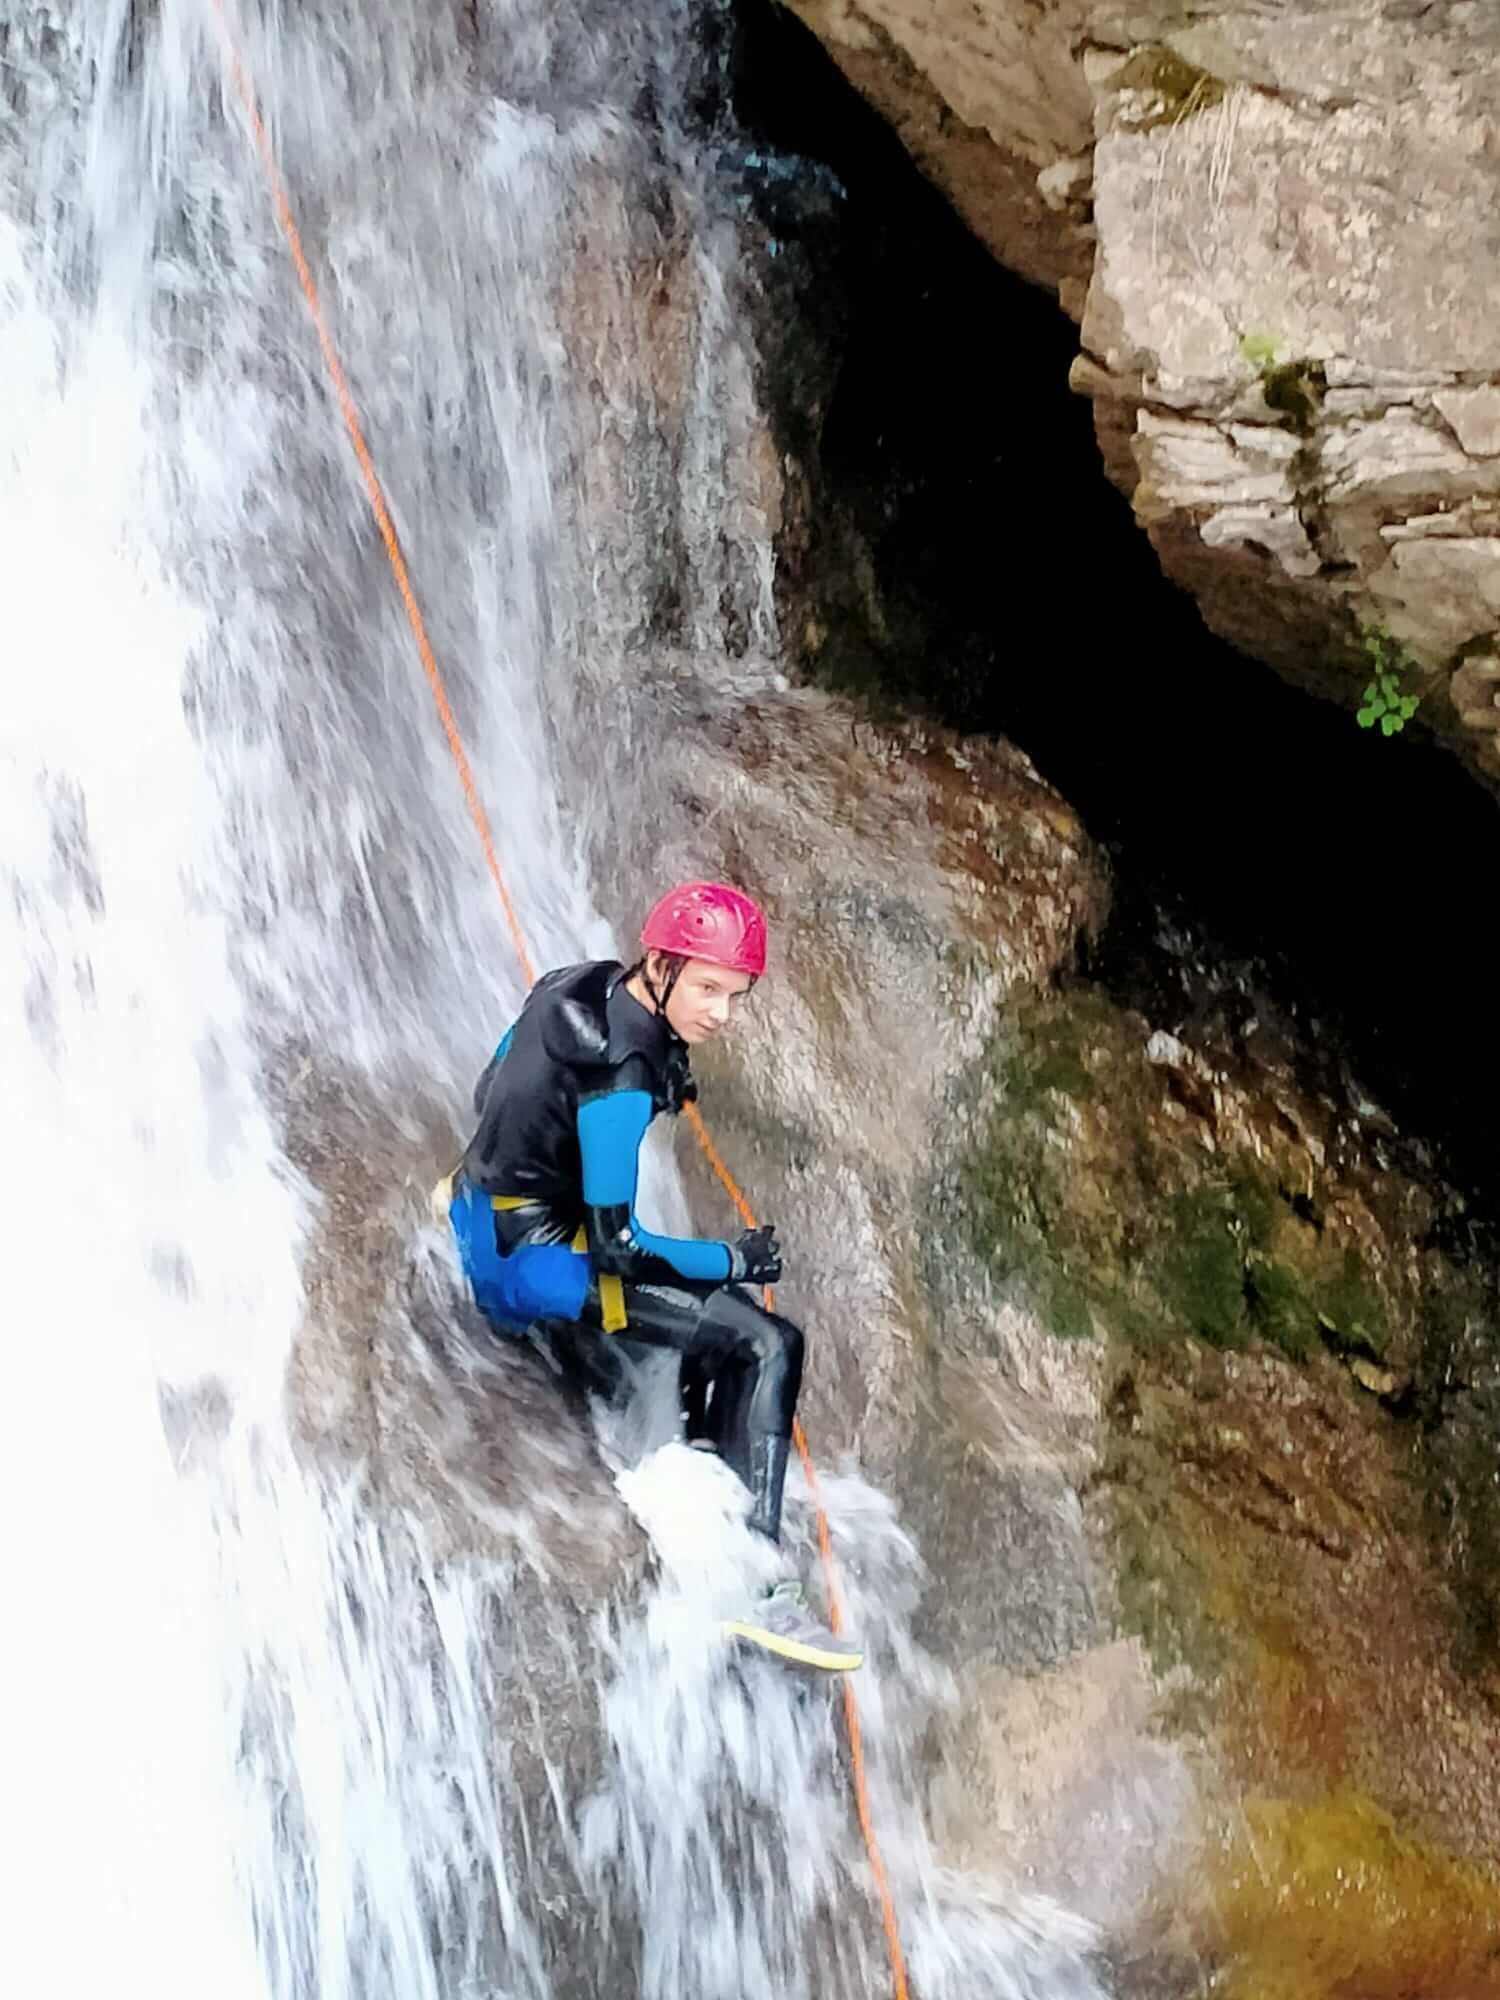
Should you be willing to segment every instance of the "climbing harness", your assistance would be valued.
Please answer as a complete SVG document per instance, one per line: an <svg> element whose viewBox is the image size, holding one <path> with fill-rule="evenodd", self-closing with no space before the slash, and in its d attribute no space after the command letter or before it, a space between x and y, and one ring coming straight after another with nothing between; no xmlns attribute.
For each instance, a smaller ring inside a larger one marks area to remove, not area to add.
<svg viewBox="0 0 1500 2000"><path fill-rule="evenodd" d="M232 85L242 107L253 146L264 171L274 212L296 271L332 387L341 412L463 792L526 984L535 984L535 968L401 548L390 509L326 315L254 89L223 0L214 0ZM843 1694L856 1813L868 1856L891 1963L894 2000L909 2000L909 1985L895 1904L872 1819L858 1703L846 1676ZM813 1506L827 1595L830 1629L838 1636L845 1625L828 1517L814 1463L800 1419L794 1422L794 1438ZM684 1111L709 1164L747 1228L757 1227L756 1216L716 1147L695 1104Z"/></svg>
<svg viewBox="0 0 1500 2000"><path fill-rule="evenodd" d="M599 1273L597 1280L602 1325L605 1333L618 1333L627 1330L629 1322L622 1279L618 1275ZM498 1213L525 1211L545 1206L528 1197L516 1197L496 1194L490 1197L491 1208ZM580 1225L568 1247L574 1253L585 1253L588 1248L587 1229Z"/></svg>

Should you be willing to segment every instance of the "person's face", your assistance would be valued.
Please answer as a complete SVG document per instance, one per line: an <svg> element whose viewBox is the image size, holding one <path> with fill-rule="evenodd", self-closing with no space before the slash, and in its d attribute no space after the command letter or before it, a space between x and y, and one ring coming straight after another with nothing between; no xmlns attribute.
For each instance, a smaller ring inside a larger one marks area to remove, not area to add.
<svg viewBox="0 0 1500 2000"><path fill-rule="evenodd" d="M664 1010L670 1027L688 1045L698 1045L722 1033L733 1017L734 1004L749 990L753 982L748 974L730 971L705 960L689 959L684 965ZM667 977L666 960L654 953L649 967L657 991L664 990Z"/></svg>

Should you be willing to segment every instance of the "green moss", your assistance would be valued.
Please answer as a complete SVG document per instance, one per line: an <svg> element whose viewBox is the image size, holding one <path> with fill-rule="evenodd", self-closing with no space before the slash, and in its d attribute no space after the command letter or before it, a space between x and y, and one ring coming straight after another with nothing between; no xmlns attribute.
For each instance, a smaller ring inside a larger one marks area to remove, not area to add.
<svg viewBox="0 0 1500 2000"><path fill-rule="evenodd" d="M1065 1274L1057 1274L1046 1283L1043 1297L1045 1318L1050 1329L1060 1338L1078 1340L1090 1339L1096 1331L1094 1309L1088 1285Z"/></svg>
<svg viewBox="0 0 1500 2000"><path fill-rule="evenodd" d="M1490 1669L1500 1656L1500 1494L1496 1487L1494 1436L1474 1425L1463 1425L1428 1447L1428 1464L1434 1474L1432 1521L1452 1565L1460 1659L1471 1669Z"/></svg>
<svg viewBox="0 0 1500 2000"><path fill-rule="evenodd" d="M1265 403L1285 427L1304 439L1313 432L1327 391L1326 371L1322 363L1305 358L1277 362L1282 342L1267 332L1256 330L1241 334L1237 344L1240 355L1260 376Z"/></svg>
<svg viewBox="0 0 1500 2000"><path fill-rule="evenodd" d="M1173 1333L1187 1330L1220 1349L1243 1345L1247 1332L1243 1252L1236 1227L1237 1215L1229 1190L1210 1186L1170 1197L1165 1208L1165 1232L1151 1261L1150 1274L1165 1308L1167 1325Z"/></svg>
<svg viewBox="0 0 1500 2000"><path fill-rule="evenodd" d="M1228 91L1223 80L1185 59L1166 44L1148 44L1136 49L1110 80L1113 90L1140 98L1140 104L1127 110L1120 120L1125 130L1145 132L1167 125L1174 125L1222 103Z"/></svg>
<svg viewBox="0 0 1500 2000"><path fill-rule="evenodd" d="M1190 1578L1185 1590L1180 1579L1168 1578L1161 1548L1150 1546L1143 1533L1134 1546L1123 1549L1115 1571L1119 1620L1124 1631L1138 1637L1147 1648L1158 1671L1164 1675L1187 1663L1198 1669L1195 1647L1189 1643L1183 1607L1192 1600L1193 1584Z"/></svg>
<svg viewBox="0 0 1500 2000"><path fill-rule="evenodd" d="M1282 421L1284 427L1303 437L1310 435L1320 413L1327 386L1325 369L1321 363L1304 360L1293 360L1277 365L1268 365L1262 369L1262 391L1266 404Z"/></svg>
<svg viewBox="0 0 1500 2000"><path fill-rule="evenodd" d="M1252 1255L1247 1261L1245 1274L1248 1307L1256 1333L1297 1361L1306 1361L1317 1348L1317 1312L1304 1276L1289 1265L1261 1255Z"/></svg>
<svg viewBox="0 0 1500 2000"><path fill-rule="evenodd" d="M1110 1220L1086 1172L1079 1172L1067 1128L1099 1095L1096 1067L1107 1063L1109 1016L1085 993L1062 999L1048 996L1011 1016L1001 1029L979 1071L974 1140L960 1164L957 1189L966 1232L973 1246L1001 1281L1019 1283L1050 1325L1077 1336L1092 1332L1095 1312L1114 1290L1118 1257Z"/></svg>
<svg viewBox="0 0 1500 2000"><path fill-rule="evenodd" d="M1238 349L1242 357L1258 373L1263 374L1273 366L1280 344L1274 335L1258 330L1252 330L1241 335L1238 342Z"/></svg>
<svg viewBox="0 0 1500 2000"><path fill-rule="evenodd" d="M1247 1164L1231 1172L1227 1181L1227 1194L1245 1242L1250 1250L1265 1251L1288 1213L1286 1197L1265 1176Z"/></svg>
<svg viewBox="0 0 1500 2000"><path fill-rule="evenodd" d="M1315 1297L1318 1319L1331 1345L1342 1354L1364 1354L1377 1360L1383 1357L1390 1342L1385 1313L1375 1289L1366 1276L1356 1252L1349 1250L1344 1255L1341 1271L1318 1288Z"/></svg>
<svg viewBox="0 0 1500 2000"><path fill-rule="evenodd" d="M1084 1100L1092 1096L1096 1085L1088 1057L1089 1048L1109 1033L1111 1009L1093 993L1079 992L1062 1004L1042 1004L1014 1018L1011 1035L997 1043L991 1058L996 1082L1011 1116L1039 1115L1054 1124L1063 1107L1058 1099Z"/></svg>
<svg viewBox="0 0 1500 2000"><path fill-rule="evenodd" d="M1391 1337L1378 1286L1356 1252L1329 1239L1324 1223L1259 1160L1208 1158L1181 1138L1181 1127L1162 1117L1162 1077L1145 1059L1139 1031L1096 993L1082 989L1044 997L1008 1019L978 1074L973 1140L960 1165L957 1194L969 1241L1001 1281L1019 1287L1053 1330L1081 1337L1101 1327L1131 1346L1154 1347L1190 1336L1227 1350L1261 1339L1304 1363L1325 1344L1344 1354L1383 1359Z"/></svg>
<svg viewBox="0 0 1500 2000"><path fill-rule="evenodd" d="M1119 1554L1116 1572L1116 1601L1122 1629L1141 1639L1161 1675L1187 1665L1205 1684L1221 1671L1226 1661L1226 1630L1206 1610L1213 1594L1210 1581L1199 1561L1175 1532L1162 1532L1172 1512L1173 1495L1164 1487L1133 1494L1116 1512Z"/></svg>

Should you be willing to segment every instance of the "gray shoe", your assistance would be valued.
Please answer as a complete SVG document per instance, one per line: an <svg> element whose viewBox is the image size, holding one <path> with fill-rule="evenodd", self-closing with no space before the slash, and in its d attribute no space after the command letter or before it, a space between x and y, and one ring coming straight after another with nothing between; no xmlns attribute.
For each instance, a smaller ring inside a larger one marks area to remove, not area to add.
<svg viewBox="0 0 1500 2000"><path fill-rule="evenodd" d="M790 1577L776 1584L743 1619L725 1621L725 1633L797 1664L828 1672L849 1672L863 1663L863 1652L847 1639L834 1633L811 1612L799 1580Z"/></svg>

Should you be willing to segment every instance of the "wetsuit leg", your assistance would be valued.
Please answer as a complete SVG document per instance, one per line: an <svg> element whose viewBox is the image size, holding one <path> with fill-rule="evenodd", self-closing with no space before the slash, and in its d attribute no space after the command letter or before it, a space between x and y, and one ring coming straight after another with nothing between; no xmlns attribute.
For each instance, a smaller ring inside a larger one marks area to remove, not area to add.
<svg viewBox="0 0 1500 2000"><path fill-rule="evenodd" d="M599 1330L571 1321L548 1319L534 1322L528 1333L532 1344L555 1372L583 1395L609 1401L621 1399L633 1385L630 1352L621 1342L600 1334Z"/></svg>
<svg viewBox="0 0 1500 2000"><path fill-rule="evenodd" d="M714 1444L715 1390L714 1373L711 1363L700 1357L685 1355L681 1359L679 1380L680 1408L685 1436L690 1443L704 1442Z"/></svg>
<svg viewBox="0 0 1500 2000"><path fill-rule="evenodd" d="M604 1335L596 1295L591 1297L582 1315L576 1343L579 1364L595 1355L594 1332L599 1343L671 1348L683 1357L690 1432L695 1424L752 1492L751 1524L773 1540L779 1539L782 1487L803 1365L804 1339L800 1329L780 1315L766 1311L744 1287L625 1286L628 1329L623 1335Z"/></svg>
<svg viewBox="0 0 1500 2000"><path fill-rule="evenodd" d="M750 1524L776 1541L779 1537L783 1485L803 1365L804 1338L794 1323L760 1306L748 1291L726 1288L718 1293L705 1314L705 1333L727 1338L727 1345L718 1347L707 1433L718 1450L749 1487L754 1501Z"/></svg>

